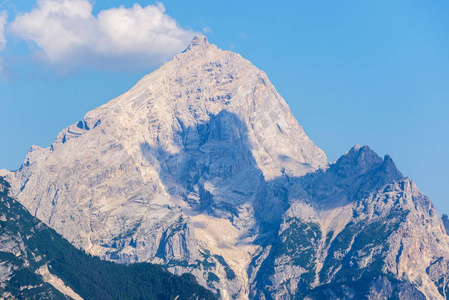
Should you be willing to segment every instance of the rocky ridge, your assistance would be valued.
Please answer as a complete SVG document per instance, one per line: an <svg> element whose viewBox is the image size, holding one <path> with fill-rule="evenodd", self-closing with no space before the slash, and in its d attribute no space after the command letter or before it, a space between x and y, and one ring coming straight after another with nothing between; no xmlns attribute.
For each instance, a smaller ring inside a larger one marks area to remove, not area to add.
<svg viewBox="0 0 449 300"><path fill-rule="evenodd" d="M428 198L421 194L413 182L398 171L390 157L380 158L368 147L356 146L333 164L327 165L326 156L307 136L265 74L239 55L210 45L205 37L197 36L184 52L142 79L128 92L89 113L79 122L64 129L49 148L32 147L19 171L2 173L11 183L13 194L34 215L56 230L75 245L103 258L123 263L146 261L164 264L174 273L193 273L201 284L216 292L222 299L266 299L321 298L385 297L441 299L446 296L448 237L442 221Z"/></svg>
<svg viewBox="0 0 449 300"><path fill-rule="evenodd" d="M366 146L356 146L326 170L312 173L298 179L290 189L289 200L290 206L283 217L278 239L271 248L253 291L255 299L271 299L288 298L294 295L300 298L339 298L347 299L356 298L380 299L379 297L406 299L446 299L446 283L449 247L449 241L442 221L430 200L419 191L413 181L402 176L389 156L382 159Z"/></svg>

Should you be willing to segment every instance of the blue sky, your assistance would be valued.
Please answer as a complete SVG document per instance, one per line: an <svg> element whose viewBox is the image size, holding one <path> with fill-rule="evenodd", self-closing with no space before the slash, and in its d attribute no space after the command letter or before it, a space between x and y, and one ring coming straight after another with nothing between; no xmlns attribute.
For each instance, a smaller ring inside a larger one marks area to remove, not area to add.
<svg viewBox="0 0 449 300"><path fill-rule="evenodd" d="M71 36L49 32L58 28L43 12L43 6L63 3L77 7L88 4L87 0L58 0L24 1L0 0L0 10L7 13L6 23L0 32L0 126L2 133L0 152L0 168L15 169L19 167L31 144L49 146L60 130L81 119L86 112L123 93L145 74L150 72L184 45L194 32L205 33L211 42L224 49L236 51L266 72L312 140L325 151L331 162L347 151L355 144L368 145L380 155L390 154L404 175L414 179L422 191L431 198L441 213L449 213L449 175L449 138L449 5L448 1L399 0L395 1L269 1L161 1L162 5L149 1L101 0L91 2L92 12L87 8L68 22L64 16L55 20L69 27ZM104 31L125 13L138 20L134 27L114 30L109 36ZM139 34L153 34L153 30L164 44L156 43L150 38L132 39ZM155 28L143 12L145 8L152 8L144 12L159 18ZM122 48L121 41L126 39L131 48ZM169 33L173 38L168 41L163 39ZM34 19L24 15L32 11ZM0 12L0 30L3 16ZM118 40L117 30L122 34ZM121 6L123 10L112 10Z"/></svg>

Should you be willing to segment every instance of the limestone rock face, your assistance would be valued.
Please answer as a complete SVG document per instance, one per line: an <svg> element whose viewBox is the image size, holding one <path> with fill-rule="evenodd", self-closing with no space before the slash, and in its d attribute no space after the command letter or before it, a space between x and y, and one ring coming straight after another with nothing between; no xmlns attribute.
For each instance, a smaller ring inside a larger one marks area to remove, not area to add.
<svg viewBox="0 0 449 300"><path fill-rule="evenodd" d="M163 264L176 274L190 272L205 286L214 291L223 299L368 298L442 299L446 297L449 252L449 239L441 219L430 201L419 191L414 183L399 172L390 157L381 158L366 146L356 146L330 166L325 155L307 136L265 74L239 55L210 45L204 36L197 36L184 52L142 79L129 91L87 114L81 121L64 129L49 148L32 147L19 171L2 173L11 183L13 194L30 212L60 233L73 244L103 258L123 263L147 261Z"/></svg>
<svg viewBox="0 0 449 300"><path fill-rule="evenodd" d="M214 272L223 273L225 282L227 264L239 265L242 255L248 265L250 256L258 247L254 245L246 246L261 232L271 230L283 212L282 195L277 195L270 182L287 175L297 177L326 165L326 156L306 135L265 74L239 55L210 45L204 36L197 36L185 51L141 80L128 92L89 113L79 122L64 129L49 148L32 147L21 169L6 176L11 183L14 196L34 215L53 228L74 244L93 254L125 263L141 261L150 261L172 265L175 272L192 271L199 262L210 260L209 265L215 264ZM214 256L222 253L222 237L236 244L245 239L244 246L236 246L236 253L225 259L226 265L221 264ZM232 293L243 293L241 286L247 286L246 270L238 270L234 281L240 282ZM224 227L227 236L215 236L211 228L222 222L227 222ZM271 208L259 201L272 197ZM257 218L263 218L265 222L258 222Z"/></svg>

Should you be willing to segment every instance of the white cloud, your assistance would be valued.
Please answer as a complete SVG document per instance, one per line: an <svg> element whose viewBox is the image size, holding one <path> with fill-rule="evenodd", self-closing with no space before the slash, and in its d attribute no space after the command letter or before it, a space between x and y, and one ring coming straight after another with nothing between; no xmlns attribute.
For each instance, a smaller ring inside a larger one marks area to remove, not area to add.
<svg viewBox="0 0 449 300"><path fill-rule="evenodd" d="M7 19L7 12L5 11L0 11L0 51L4 50L5 46L6 46L5 27Z"/></svg>
<svg viewBox="0 0 449 300"><path fill-rule="evenodd" d="M110 68L114 69L147 67L157 65L183 50L194 35L194 31L182 29L173 18L166 14L164 6L160 3L143 7L137 4L129 8L121 7L100 11L97 16L92 14L92 4L87 0L38 0L36 8L28 13L19 14L10 26L12 32L38 47L40 55L47 61L56 66L71 67L82 65L89 65L102 68Z"/></svg>
<svg viewBox="0 0 449 300"><path fill-rule="evenodd" d="M5 11L0 11L0 52L5 49L6 45L5 28L5 27L7 20L7 12ZM3 70L1 56L0 58L0 73Z"/></svg>

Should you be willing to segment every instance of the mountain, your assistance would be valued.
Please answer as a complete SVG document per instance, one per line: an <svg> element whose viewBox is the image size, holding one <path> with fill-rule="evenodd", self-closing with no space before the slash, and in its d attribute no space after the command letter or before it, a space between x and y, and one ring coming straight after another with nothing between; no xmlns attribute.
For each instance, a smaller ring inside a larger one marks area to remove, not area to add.
<svg viewBox="0 0 449 300"><path fill-rule="evenodd" d="M356 146L334 163L328 165L326 155L307 136L265 74L239 55L210 45L204 36L196 36L184 52L145 77L126 93L91 111L80 121L64 129L49 148L32 146L21 168L13 172L1 172L11 184L12 193L31 213L78 247L93 255L120 263L149 262L162 264L175 274L192 273L202 285L224 299L310 299L367 297L373 299L385 297L442 299L446 295L449 240L442 221L428 198L421 194L414 183L399 172L390 157L380 158L368 147Z"/></svg>
<svg viewBox="0 0 449 300"><path fill-rule="evenodd" d="M294 295L300 299L445 299L446 294L448 270L449 242L443 223L430 200L419 191L413 181L404 177L397 169L390 157L380 158L368 147L356 146L325 170L312 173L298 179L290 188L289 199L290 206L284 215L276 242L272 245L265 260L254 290L256 299L284 299Z"/></svg>
<svg viewBox="0 0 449 300"><path fill-rule="evenodd" d="M215 299L212 293L197 284L193 277L186 274L180 277L171 274L161 267L147 263L142 263L125 266L102 260L91 256L76 248L54 231L31 215L22 205L8 196L9 190L9 184L0 177L0 255L1 259L0 268L0 294L2 299L139 299Z"/></svg>
<svg viewBox="0 0 449 300"><path fill-rule="evenodd" d="M21 169L8 175L14 195L31 213L61 234L75 245L94 255L124 263L147 261L168 265L174 273L193 272L204 285L234 294L248 293L246 269L254 252L260 248L253 240L276 229L285 207L284 194L278 190L286 181L287 176L297 177L326 164L326 156L306 135L264 73L237 54L220 50L200 36L192 41L187 50L142 79L130 91L89 113L79 122L63 130L49 148L32 147ZM221 280L208 280L217 277Z"/></svg>

